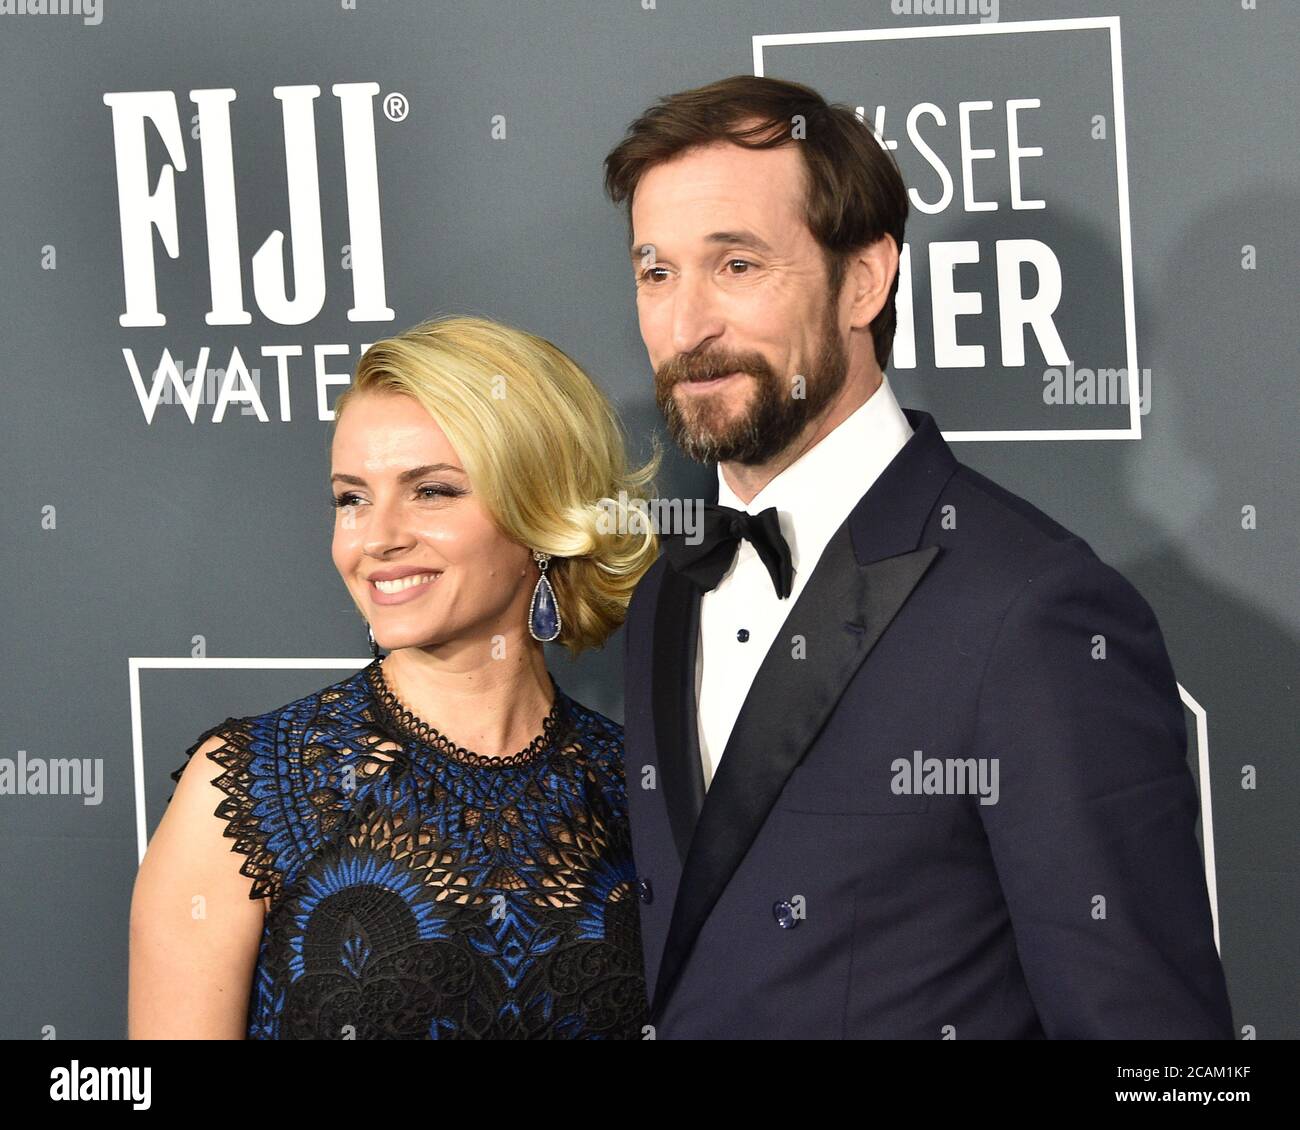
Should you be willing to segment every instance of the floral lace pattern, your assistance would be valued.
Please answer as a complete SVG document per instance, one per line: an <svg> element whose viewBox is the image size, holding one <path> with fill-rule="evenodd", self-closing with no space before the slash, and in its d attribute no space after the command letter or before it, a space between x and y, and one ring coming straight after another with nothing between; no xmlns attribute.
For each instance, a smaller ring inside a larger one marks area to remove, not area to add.
<svg viewBox="0 0 1300 1130"><path fill-rule="evenodd" d="M623 769L621 726L571 700L559 687L542 731L526 749L498 759L467 751L406 710L387 685L378 660L351 677L268 714L225 721L205 732L186 753L186 761L214 733L223 740L208 756L225 770L214 781L226 795L216 810L253 886L249 897L270 899L249 1000L248 1037L266 1039L641 1038L646 1002Z"/></svg>

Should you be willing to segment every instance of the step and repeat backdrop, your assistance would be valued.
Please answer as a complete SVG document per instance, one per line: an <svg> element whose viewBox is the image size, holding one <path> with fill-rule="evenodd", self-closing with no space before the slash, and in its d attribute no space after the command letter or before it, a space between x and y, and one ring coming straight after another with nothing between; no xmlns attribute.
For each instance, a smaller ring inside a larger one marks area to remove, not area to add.
<svg viewBox="0 0 1300 1130"><path fill-rule="evenodd" d="M1239 1035L1262 1039L1299 1037L1297 597L1297 74L1300 6L1280 0L709 0L475 0L474 4L409 0L5 0L0 3L0 428L0 559L8 602L0 701L0 1038L119 1038L126 1034L128 911L134 874L188 744L222 718L260 713L342 678L370 660L364 626L332 563L328 448L333 404L368 344L439 313L480 313L542 334L576 358L615 401L638 459L664 440L661 495L702 497L714 473L675 454L654 403L652 371L639 338L623 214L603 196L601 160L633 119L662 95L742 72L794 79L858 110L894 154L911 194L890 376L901 404L932 412L960 459L1048 511L1132 580L1158 613L1180 684L1201 811L1198 833ZM621 721L622 634L576 662L549 650L552 671L568 693Z"/></svg>

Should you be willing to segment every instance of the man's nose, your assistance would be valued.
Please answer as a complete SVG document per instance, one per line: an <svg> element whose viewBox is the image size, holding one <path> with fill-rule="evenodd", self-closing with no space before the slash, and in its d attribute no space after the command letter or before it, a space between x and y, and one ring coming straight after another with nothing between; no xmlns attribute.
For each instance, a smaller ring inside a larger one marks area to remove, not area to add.
<svg viewBox="0 0 1300 1130"><path fill-rule="evenodd" d="M698 275L682 276L673 296L672 325L672 345L675 352L680 354L691 353L706 342L722 334L724 327L712 290L707 280Z"/></svg>

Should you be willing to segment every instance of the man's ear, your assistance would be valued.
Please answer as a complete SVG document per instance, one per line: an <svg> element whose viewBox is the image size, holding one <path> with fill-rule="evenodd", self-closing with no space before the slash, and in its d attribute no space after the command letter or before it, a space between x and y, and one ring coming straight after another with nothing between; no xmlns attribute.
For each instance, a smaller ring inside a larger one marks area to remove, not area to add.
<svg viewBox="0 0 1300 1130"><path fill-rule="evenodd" d="M847 266L843 285L850 301L850 325L854 328L867 328L885 306L898 269L900 252L891 235L885 234L873 243L861 247L852 252Z"/></svg>

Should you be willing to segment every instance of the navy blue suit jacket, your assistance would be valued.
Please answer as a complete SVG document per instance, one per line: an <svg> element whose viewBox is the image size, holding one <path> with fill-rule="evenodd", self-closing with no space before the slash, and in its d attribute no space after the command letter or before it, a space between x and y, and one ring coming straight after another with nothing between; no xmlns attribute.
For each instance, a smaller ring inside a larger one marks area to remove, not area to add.
<svg viewBox="0 0 1300 1130"><path fill-rule="evenodd" d="M652 1018L658 1038L1233 1038L1232 1022L1195 831L1198 798L1186 760L1186 730L1175 678L1155 616L1135 589L1081 540L1026 502L956 460L929 414L907 409L914 434L833 536L757 673L707 793L703 787L693 699L700 592L660 557L634 593L626 633L626 772ZM890 786L918 749L926 759L997 759L999 788L995 805L971 793L900 793Z"/></svg>

